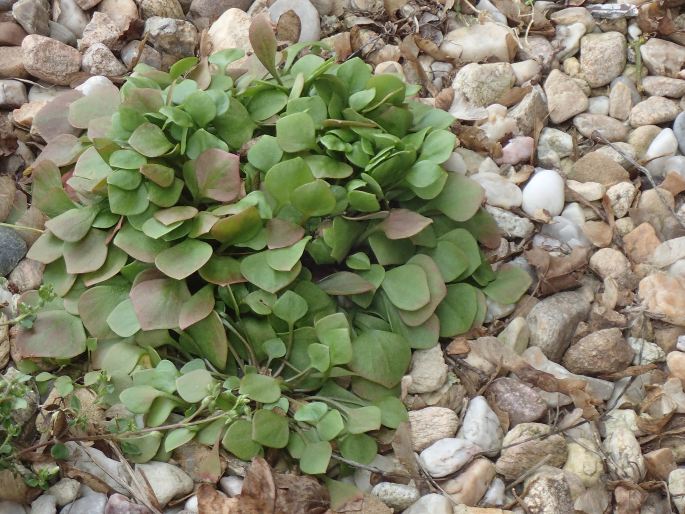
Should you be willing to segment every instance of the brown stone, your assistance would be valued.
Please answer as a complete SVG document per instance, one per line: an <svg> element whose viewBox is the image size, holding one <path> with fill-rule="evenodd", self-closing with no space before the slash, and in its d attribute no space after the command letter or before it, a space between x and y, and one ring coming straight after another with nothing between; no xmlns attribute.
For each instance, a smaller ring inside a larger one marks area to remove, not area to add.
<svg viewBox="0 0 685 514"><path fill-rule="evenodd" d="M19 24L12 22L0 22L0 45L20 46L27 34L23 28Z"/></svg>
<svg viewBox="0 0 685 514"><path fill-rule="evenodd" d="M0 47L0 79L11 78L25 78L29 76L23 64L23 55L21 47L11 47Z"/></svg>
<svg viewBox="0 0 685 514"><path fill-rule="evenodd" d="M17 124L26 127L31 127L33 120L36 115L48 102L44 101L37 101L33 102L24 103L20 108L16 109L12 112L12 120Z"/></svg>
<svg viewBox="0 0 685 514"><path fill-rule="evenodd" d="M681 326L685 326L685 277L679 276L672 276L665 273L654 273L641 280L639 286L639 296L644 302L646 308L649 313L658 317L664 321Z"/></svg>
<svg viewBox="0 0 685 514"><path fill-rule="evenodd" d="M685 178L677 172L673 171L669 171L666 176L664 180L659 186L659 188L666 190L671 193L674 197L685 190Z"/></svg>
<svg viewBox="0 0 685 514"><path fill-rule="evenodd" d="M665 448L661 448L648 453L644 454L645 463L648 471L656 480L661 480L666 481L670 472L677 468L672 449L665 446Z"/></svg>
<svg viewBox="0 0 685 514"><path fill-rule="evenodd" d="M651 258L657 246L661 243L652 225L648 223L643 223L637 227L623 237L624 249L633 263L646 263L651 261Z"/></svg>
<svg viewBox="0 0 685 514"><path fill-rule="evenodd" d="M54 39L34 34L26 37L21 44L24 57L24 66L31 75L47 82L58 85L69 85L78 74L81 66L81 56L78 50Z"/></svg>
<svg viewBox="0 0 685 514"><path fill-rule="evenodd" d="M598 152L591 152L582 157L575 162L567 178L580 182L597 182L607 187L617 183L629 180L629 174L622 166L609 157Z"/></svg>
<svg viewBox="0 0 685 514"><path fill-rule="evenodd" d="M501 411L505 412L508 416L510 426L514 426L518 424L535 421L543 417L546 412L548 407L546 403L535 390L526 384L514 378L503 377L495 380L489 387L486 393L486 397L489 403Z"/></svg>
<svg viewBox="0 0 685 514"><path fill-rule="evenodd" d="M597 375L613 373L625 369L632 361L634 353L631 347L625 340L619 328L610 328L591 333L570 346L563 358L562 363L568 370L574 373L584 375Z"/></svg>
<svg viewBox="0 0 685 514"><path fill-rule="evenodd" d="M604 248L611 245L613 233L611 227L606 223L602 221L587 221L582 228L584 233L592 244L600 248Z"/></svg>

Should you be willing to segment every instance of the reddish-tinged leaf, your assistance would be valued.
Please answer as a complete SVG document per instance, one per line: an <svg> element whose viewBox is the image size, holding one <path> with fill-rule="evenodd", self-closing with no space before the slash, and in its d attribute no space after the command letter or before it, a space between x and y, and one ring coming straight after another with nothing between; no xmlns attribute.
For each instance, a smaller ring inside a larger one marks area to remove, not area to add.
<svg viewBox="0 0 685 514"><path fill-rule="evenodd" d="M392 240L397 239L405 239L416 235L433 222L433 220L408 209L392 209L387 218L381 222L378 226L385 234L387 238Z"/></svg>
<svg viewBox="0 0 685 514"><path fill-rule="evenodd" d="M55 310L39 313L37 316L31 329L20 328L16 337L15 348L20 358L51 358L66 359L74 357L86 351L86 334L80 319L64 311Z"/></svg>
<svg viewBox="0 0 685 514"><path fill-rule="evenodd" d="M207 285L194 294L188 301L183 304L180 312L179 323L179 327L184 330L191 325L200 321L209 315L213 309L215 304L214 294L212 285Z"/></svg>
<svg viewBox="0 0 685 514"><path fill-rule="evenodd" d="M180 313L183 306L191 297L185 282L172 279L155 279L145 281L134 286L129 294L142 330L167 329L178 328Z"/></svg>
<svg viewBox="0 0 685 514"><path fill-rule="evenodd" d="M366 293L375 290L375 286L358 275L352 272L342 271L331 275L320 281L318 285L329 295L350 295Z"/></svg>
<svg viewBox="0 0 685 514"><path fill-rule="evenodd" d="M51 160L43 160L33 168L33 185L32 192L33 204L48 216L55 217L75 207L75 206L64 190L59 169Z"/></svg>
<svg viewBox="0 0 685 514"><path fill-rule="evenodd" d="M268 221L266 226L267 232L267 245L269 249L276 249L291 246L301 239L305 232L304 228L289 221L275 218Z"/></svg>
<svg viewBox="0 0 685 514"><path fill-rule="evenodd" d="M271 25L271 22L267 14L262 14L253 18L249 31L249 39L256 56L263 65L276 80L280 83L280 78L275 63L277 41Z"/></svg>
<svg viewBox="0 0 685 514"><path fill-rule="evenodd" d="M83 97L82 93L76 90L72 90L60 94L42 108L36 115L33 121L32 128L36 130L45 141L49 142L61 135L78 135L81 131L77 128L72 127L68 118L71 103Z"/></svg>
<svg viewBox="0 0 685 514"><path fill-rule="evenodd" d="M230 202L239 197L241 190L241 184L239 168L239 156L216 148L210 148L199 155L195 163L195 172L199 196L204 198L208 198L222 202Z"/></svg>

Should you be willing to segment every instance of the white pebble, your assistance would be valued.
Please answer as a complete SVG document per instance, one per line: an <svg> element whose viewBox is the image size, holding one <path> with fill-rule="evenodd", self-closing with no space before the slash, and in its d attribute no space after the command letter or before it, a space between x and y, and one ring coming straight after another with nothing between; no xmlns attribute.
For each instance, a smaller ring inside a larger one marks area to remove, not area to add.
<svg viewBox="0 0 685 514"><path fill-rule="evenodd" d="M522 209L530 216L534 216L539 215L541 210L545 210L549 215L554 216L559 215L562 211L564 207L564 182L561 176L555 171L542 169L535 173L523 190L522 199Z"/></svg>

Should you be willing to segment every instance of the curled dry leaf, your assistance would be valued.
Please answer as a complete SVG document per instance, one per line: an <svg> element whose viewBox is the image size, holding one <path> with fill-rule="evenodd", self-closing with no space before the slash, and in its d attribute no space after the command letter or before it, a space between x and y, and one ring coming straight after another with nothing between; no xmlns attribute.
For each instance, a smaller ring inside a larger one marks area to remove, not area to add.
<svg viewBox="0 0 685 514"><path fill-rule="evenodd" d="M496 158L501 157L502 153L501 143L497 142L494 142L489 139L484 131L478 127L475 126L456 124L455 131L459 139L464 147L477 152L487 152L491 157Z"/></svg>
<svg viewBox="0 0 685 514"><path fill-rule="evenodd" d="M455 92L452 87L448 87L443 89L436 95L435 100L435 107L443 110L448 111L452 104L454 99Z"/></svg>
<svg viewBox="0 0 685 514"><path fill-rule="evenodd" d="M4 221L12 210L16 191L16 187L14 179L8 175L0 175L0 222Z"/></svg>
<svg viewBox="0 0 685 514"><path fill-rule="evenodd" d="M414 34L413 38L415 43L418 48L426 54L438 61L453 62L453 57L447 54L439 48L437 44L429 39L424 38L417 34Z"/></svg>
<svg viewBox="0 0 685 514"><path fill-rule="evenodd" d="M402 422L396 430L391 444L394 451L395 455L399 461L418 486L422 494L426 494L428 491L426 482L422 477L416 459L413 447L411 428L409 422Z"/></svg>
<svg viewBox="0 0 685 514"><path fill-rule="evenodd" d="M13 154L18 147L17 137L15 135L9 117L5 116L0 116L0 156L8 156Z"/></svg>
<svg viewBox="0 0 685 514"><path fill-rule="evenodd" d="M214 487L208 484L202 484L198 487L196 495L198 500L198 514L240 514L242 511L240 507L240 500L237 498L230 498L220 492L215 490Z"/></svg>
<svg viewBox="0 0 685 514"><path fill-rule="evenodd" d="M614 491L614 496L616 504L614 512L617 514L639 514L641 511L642 502L646 499L647 495L644 491L634 485L630 486L624 485L618 485Z"/></svg>
<svg viewBox="0 0 685 514"><path fill-rule="evenodd" d="M508 90L498 99L496 103L503 105L507 107L510 107L520 102L528 93L532 91L532 86L527 86L523 87L513 87Z"/></svg>
<svg viewBox="0 0 685 514"><path fill-rule="evenodd" d="M578 281L587 265L589 258L589 249L581 247L575 249L568 255L559 257L553 256L548 252L541 248L534 248L525 252L526 259L535 269L540 282L538 292L543 296L573 288L578 286Z"/></svg>

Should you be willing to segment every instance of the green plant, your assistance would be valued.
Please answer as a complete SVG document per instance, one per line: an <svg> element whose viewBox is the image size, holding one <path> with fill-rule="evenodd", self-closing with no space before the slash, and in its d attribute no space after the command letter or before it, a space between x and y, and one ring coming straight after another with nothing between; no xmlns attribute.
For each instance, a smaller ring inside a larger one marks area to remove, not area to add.
<svg viewBox="0 0 685 514"><path fill-rule="evenodd" d="M357 58L338 64L315 53L322 45L293 45L279 54L269 25L258 19L250 33L257 58L248 73L234 80L225 69L243 54L237 50L222 51L207 59L185 58L165 73L139 64L120 90L104 86L72 102L64 116L73 127L88 130L81 138L68 134L52 138L33 169L33 203L50 216L45 232L30 249L29 257L46 264L45 278L60 298L40 304L33 292L22 299L38 311L32 328L21 327L14 347L26 359L70 359L89 351L94 372L86 374L85 386L97 386L106 403L122 402L132 414L112 427L132 461L162 459L190 440L225 449L244 460L269 449L285 449L305 473L325 474L334 451L351 460L368 464L378 452L374 432L396 428L407 416L399 397L399 383L409 364L412 349L426 349L483 323L487 296L500 303L514 303L531 283L527 274L515 266L492 271L478 245L500 240L494 222L481 207L484 192L476 182L441 168L455 147L451 115L412 98L418 91L393 75L372 75L370 67Z"/></svg>

